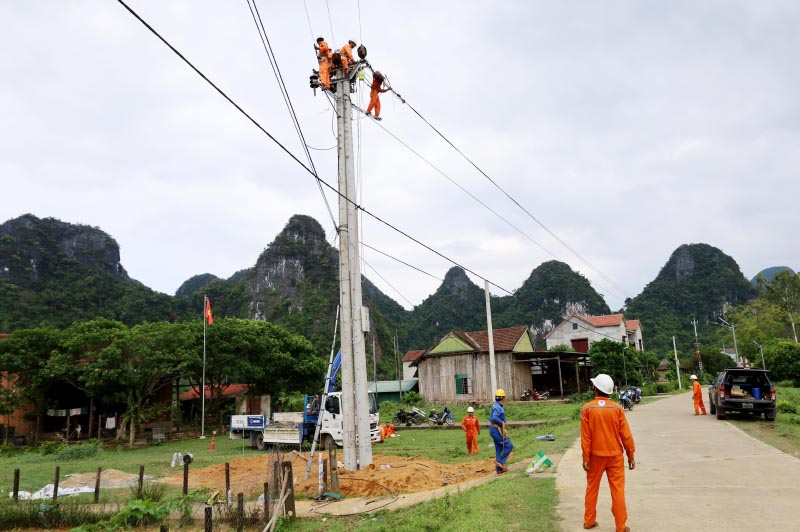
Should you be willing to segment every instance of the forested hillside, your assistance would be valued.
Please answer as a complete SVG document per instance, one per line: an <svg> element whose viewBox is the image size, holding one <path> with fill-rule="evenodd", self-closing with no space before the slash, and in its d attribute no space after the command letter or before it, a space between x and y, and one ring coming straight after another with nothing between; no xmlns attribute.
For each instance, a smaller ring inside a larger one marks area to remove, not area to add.
<svg viewBox="0 0 800 532"><path fill-rule="evenodd" d="M644 325L645 348L665 352L671 350L673 334L680 345L691 345L695 343L692 319L697 320L700 343L712 343L719 334L719 326L715 324L727 306L735 306L748 302L756 296L755 289L742 274L737 263L722 251L706 244L689 244L681 246L674 251L654 281L648 284L638 296L626 301L625 317L640 319Z"/></svg>

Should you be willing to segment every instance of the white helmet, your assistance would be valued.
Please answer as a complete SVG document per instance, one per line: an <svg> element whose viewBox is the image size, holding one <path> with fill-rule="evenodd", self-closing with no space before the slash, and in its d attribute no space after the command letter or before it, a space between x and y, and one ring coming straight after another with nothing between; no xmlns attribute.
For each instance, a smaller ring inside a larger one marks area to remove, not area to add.
<svg viewBox="0 0 800 532"><path fill-rule="evenodd" d="M595 377L590 379L590 380L597 389L606 394L610 394L614 391L614 386L613 379L609 375L605 374L600 374Z"/></svg>
<svg viewBox="0 0 800 532"><path fill-rule="evenodd" d="M690 380L697 380L697 376L694 374L693 373L690 377Z"/></svg>
<svg viewBox="0 0 800 532"><path fill-rule="evenodd" d="M470 406L469 408L468 406L467 412L470 413L474 413L474 408Z"/></svg>

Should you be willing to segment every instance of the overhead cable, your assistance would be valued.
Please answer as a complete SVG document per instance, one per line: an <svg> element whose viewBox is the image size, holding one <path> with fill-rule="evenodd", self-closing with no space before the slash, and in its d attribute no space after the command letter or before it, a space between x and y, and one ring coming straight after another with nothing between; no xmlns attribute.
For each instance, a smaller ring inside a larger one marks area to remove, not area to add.
<svg viewBox="0 0 800 532"><path fill-rule="evenodd" d="M350 203L357 209L384 225L450 263L461 268L465 271L507 293L511 296L512 292L494 282L464 266L376 215L350 199L320 177L289 150L220 88L163 37L149 24L122 0L117 0L123 7L171 50L204 80L241 113L263 133L276 144L293 160L320 183L328 188L341 198Z"/></svg>

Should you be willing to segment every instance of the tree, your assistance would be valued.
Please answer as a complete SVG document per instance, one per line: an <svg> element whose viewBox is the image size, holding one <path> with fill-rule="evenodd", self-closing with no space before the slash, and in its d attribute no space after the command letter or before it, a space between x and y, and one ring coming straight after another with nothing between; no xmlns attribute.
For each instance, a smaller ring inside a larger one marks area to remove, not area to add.
<svg viewBox="0 0 800 532"><path fill-rule="evenodd" d="M726 320L735 325L739 354L751 361L760 363L760 355L759 348L754 342L761 344L772 338L785 338L790 336L791 332L786 322L784 311L766 298L761 297L733 308L726 316ZM720 326L718 332L728 345L733 346L731 330Z"/></svg>
<svg viewBox="0 0 800 532"><path fill-rule="evenodd" d="M10 421L10 417L20 405L22 401L21 390L18 386L18 377L12 374L4 373L0 379L0 415L4 416L3 445L9 445Z"/></svg>
<svg viewBox="0 0 800 532"><path fill-rule="evenodd" d="M795 325L797 315L800 310L800 274L793 274L788 270L784 270L775 275L772 281L762 287L766 299L780 308L785 314L791 326L794 341L799 342Z"/></svg>
<svg viewBox="0 0 800 532"><path fill-rule="evenodd" d="M783 380L788 379L793 381L795 386L800 385L800 344L787 339L773 339L764 343L763 347L766 364L775 380Z"/></svg>
<svg viewBox="0 0 800 532"><path fill-rule="evenodd" d="M593 367L593 375L604 373L610 375L614 380L617 385L621 385L624 381L625 374L627 369L627 362L623 356L625 344L608 339L603 339L592 344L589 353Z"/></svg>
<svg viewBox="0 0 800 532"><path fill-rule="evenodd" d="M45 369L48 360L52 353L58 346L61 334L58 330L42 328L43 329L23 329L15 331L11 337L0 341L0 369L16 377L16 384L20 392L19 398L21 407L31 406L37 418L34 434L34 444L38 443L39 435L40 417L45 412L48 392L52 386L52 381Z"/></svg>

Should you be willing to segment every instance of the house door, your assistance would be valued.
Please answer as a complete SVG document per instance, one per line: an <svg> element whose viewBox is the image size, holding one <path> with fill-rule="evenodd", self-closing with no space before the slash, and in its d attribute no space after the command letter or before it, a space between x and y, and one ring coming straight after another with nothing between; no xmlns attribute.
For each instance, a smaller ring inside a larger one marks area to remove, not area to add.
<svg viewBox="0 0 800 532"><path fill-rule="evenodd" d="M583 353L588 353L588 349L589 347L588 342L588 338L582 338L580 339L572 339L571 342L572 347L576 352Z"/></svg>

